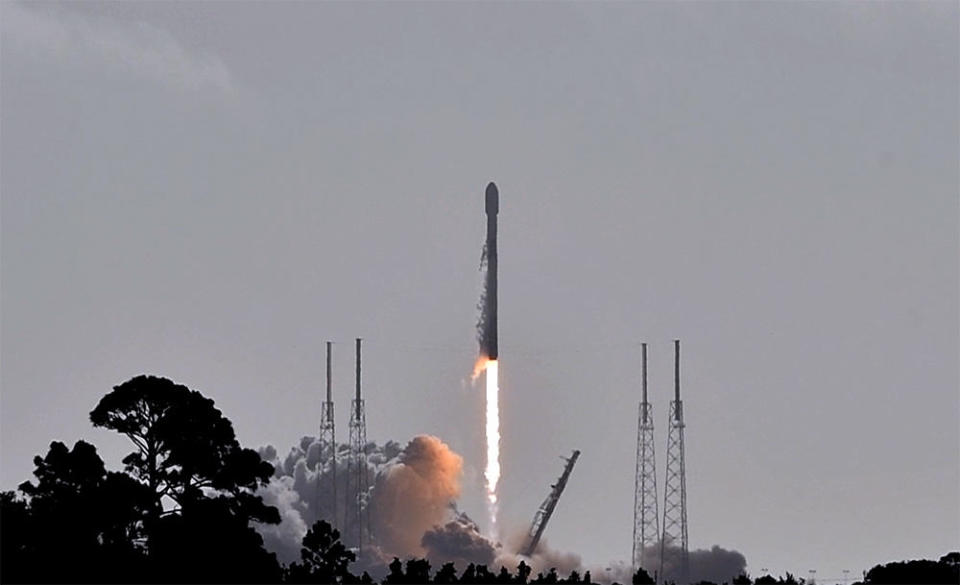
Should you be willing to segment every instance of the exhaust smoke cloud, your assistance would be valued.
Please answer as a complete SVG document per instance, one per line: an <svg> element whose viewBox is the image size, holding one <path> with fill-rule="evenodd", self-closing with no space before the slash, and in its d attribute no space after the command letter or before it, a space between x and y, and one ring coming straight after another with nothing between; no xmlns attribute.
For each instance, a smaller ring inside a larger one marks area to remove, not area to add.
<svg viewBox="0 0 960 585"><path fill-rule="evenodd" d="M369 442L365 449L370 489L362 501L369 513L372 542L364 545L364 558L352 568L356 572L366 570L375 576L385 574L387 565L392 558L427 557L436 567L445 562L493 562L498 550L494 543L482 536L476 523L456 508L456 501L461 492L462 458L438 438L420 434L403 446L392 440L381 446ZM334 520L331 474L333 470L326 457L320 458L320 440L307 436L282 459L273 446L260 448L261 458L275 466L275 472L269 483L259 492L266 503L278 507L282 522L277 525L256 525L267 547L286 563L298 560L302 537L317 520L325 519L339 530L346 546L355 546L357 535L354 515L344 515L348 495L346 469L349 448L346 444L338 447L337 468L337 514Z"/></svg>
<svg viewBox="0 0 960 585"><path fill-rule="evenodd" d="M447 562L453 562L461 572L468 563L483 564L495 570L502 566L514 573L521 560L532 568L532 577L555 568L563 576L576 569L581 575L588 569L595 583L629 583L633 573L625 563L584 567L579 555L557 551L549 547L545 538L529 558L518 553L526 546L527 529L521 525L506 532L502 543L484 536L475 522L457 508L456 501L461 493L462 458L436 437L421 434L404 445L391 440L381 446L369 442L365 448L370 489L362 501L369 506L372 543L363 545L364 557L350 568L356 575L365 570L377 579L383 577L392 558L426 557L435 570ZM337 468L338 515L334 521L330 475L333 471L326 457L321 458L319 439L306 436L283 457L273 446L260 448L260 456L275 467L274 477L259 492L267 504L277 506L282 517L279 525L256 525L263 538L265 546L287 564L299 560L301 541L308 528L319 519L325 519L340 530L344 543L353 547L356 537L355 516L345 519L347 445L338 445ZM746 568L746 560L739 552L715 546L707 550L694 550L689 553L690 581L727 582ZM679 567L679 550L668 548L665 553L664 574L669 578ZM659 549L659 545L644 556L657 561L646 568L651 575L659 569Z"/></svg>
<svg viewBox="0 0 960 585"><path fill-rule="evenodd" d="M376 544L383 550L395 555L423 557L426 552L421 543L424 534L451 519L451 508L460 494L459 480L462 470L462 458L436 437L421 434L411 440L400 455L378 472L370 500L371 504L371 519L375 526Z"/></svg>

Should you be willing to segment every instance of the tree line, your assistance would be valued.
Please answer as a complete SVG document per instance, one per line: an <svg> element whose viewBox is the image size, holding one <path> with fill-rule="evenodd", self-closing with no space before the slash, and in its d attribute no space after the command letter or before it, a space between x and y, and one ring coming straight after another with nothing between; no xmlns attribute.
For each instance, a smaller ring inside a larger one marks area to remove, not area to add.
<svg viewBox="0 0 960 585"><path fill-rule="evenodd" d="M256 491L273 476L273 466L261 460L257 452L240 446L230 421L202 394L164 378L141 375L119 385L101 399L89 416L93 426L118 432L129 439L134 449L123 458L123 471L107 470L94 445L81 440L70 447L59 441L52 442L46 455L34 457L34 480L22 482L16 491L0 492L0 581L7 583L375 583L368 573L355 575L349 571L356 555L341 542L339 532L323 519L312 525L302 540L300 561L283 566L266 548L252 523L279 524L279 510L265 504ZM534 576L530 567L522 561L514 572L471 564L459 572L452 562L433 570L427 559L393 559L381 583L386 585L412 583L513 584L592 583L590 571L560 576L554 568ZM865 574L863 584L912 583L957 583L960 553L951 553L937 561L915 561L878 566ZM736 576L730 585L804 585L789 574L785 578ZM633 584L655 583L642 567L632 577Z"/></svg>

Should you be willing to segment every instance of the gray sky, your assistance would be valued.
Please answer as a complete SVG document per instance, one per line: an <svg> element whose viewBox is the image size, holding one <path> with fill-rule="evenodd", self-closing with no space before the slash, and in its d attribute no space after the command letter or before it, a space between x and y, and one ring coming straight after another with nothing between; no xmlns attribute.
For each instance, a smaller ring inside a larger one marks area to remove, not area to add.
<svg viewBox="0 0 960 585"><path fill-rule="evenodd" d="M91 439L114 467L131 446L117 436L90 428L86 414L111 387L141 372L162 374L214 397L248 447L271 443L283 451L318 425L324 339L336 339L334 381L342 441L352 385L352 337L363 336L369 436L378 441L435 433L466 458L462 508L483 523L483 391L465 383L474 361L485 182L500 185L500 315L503 437L502 522L525 527L573 448L584 451L546 535L551 544L595 563L630 559L639 341L648 341L661 477L674 336L683 339L690 545L733 547L745 553L754 575L761 568L830 577L900 558L937 557L960 543L960 381L958 377L958 3L641 3L485 4L2 3L2 341L1 488L24 481L51 440Z"/></svg>

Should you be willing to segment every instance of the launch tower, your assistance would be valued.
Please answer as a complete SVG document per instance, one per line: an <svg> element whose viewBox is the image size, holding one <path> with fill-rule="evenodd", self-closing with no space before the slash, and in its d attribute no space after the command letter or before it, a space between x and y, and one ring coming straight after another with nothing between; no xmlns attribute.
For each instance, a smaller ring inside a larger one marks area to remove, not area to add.
<svg viewBox="0 0 960 585"><path fill-rule="evenodd" d="M335 436L334 409L332 398L332 377L331 364L332 342L326 341L326 400L322 403L320 427L320 440L317 467L317 504L318 518L329 517L333 526L338 528L337 499L336 462L337 448ZM328 503L328 507L325 511L321 501L322 485L323 480L329 481L331 498ZM329 464L329 471L325 470Z"/></svg>
<svg viewBox="0 0 960 585"><path fill-rule="evenodd" d="M676 550L680 557L672 566L680 573L674 575L674 581L686 584L689 573L688 533L687 518L684 443L684 427L682 403L680 397L680 341L675 339L675 397L671 400L666 461L663 529L661 541L660 562L660 578L664 578L664 558L669 546L671 556Z"/></svg>
<svg viewBox="0 0 960 585"><path fill-rule="evenodd" d="M350 454L348 459L347 476L347 501L344 526L355 523L356 544L358 552L358 559L362 554L363 545L365 538L364 529L367 528L366 538L369 538L369 518L365 503L369 486L368 479L365 448L366 444L366 427L364 401L361 396L361 338L356 338L356 395L351 406L351 415L349 424L350 434Z"/></svg>
<svg viewBox="0 0 960 585"><path fill-rule="evenodd" d="M632 562L634 571L641 567L652 571L655 561L653 557L656 544L660 538L658 500L656 477L654 438L654 426L651 409L647 397L647 343L642 343L642 398L639 405L635 484L633 550Z"/></svg>

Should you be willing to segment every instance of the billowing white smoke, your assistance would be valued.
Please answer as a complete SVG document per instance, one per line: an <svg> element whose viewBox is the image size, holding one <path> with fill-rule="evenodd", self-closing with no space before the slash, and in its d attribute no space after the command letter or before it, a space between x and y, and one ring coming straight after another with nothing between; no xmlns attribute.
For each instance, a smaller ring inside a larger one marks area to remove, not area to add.
<svg viewBox="0 0 960 585"><path fill-rule="evenodd" d="M435 567L445 562L491 562L495 555L494 545L481 536L477 524L456 509L463 459L437 437L421 435L413 438L404 448L392 441L380 447L371 442L365 448L369 490L363 499L365 509L369 514L370 546L364 545L364 562L353 569L378 573L393 558L427 557ZM337 515L333 522L333 468L328 462L320 466L319 441L312 437L305 437L281 460L274 447L268 446L260 449L261 457L275 466L274 478L260 492L265 502L278 507L281 517L280 525L257 525L266 545L285 564L299 560L300 543L308 528L319 519L327 519L341 531L343 541L349 546L356 543L356 520L354 514L346 515L347 491L348 447L339 445L336 469Z"/></svg>
<svg viewBox="0 0 960 585"><path fill-rule="evenodd" d="M555 568L559 575L566 577L570 571L577 570L582 576L583 570L581 558L578 554L560 552L549 547L546 539L541 539L531 557L522 556L517 551L521 550L527 545L528 533L526 529L512 531L507 537L505 544L505 550L501 551L496 560L496 566L503 566L514 572L521 561L525 562L532 570L531 576L534 577L539 573L547 574L551 568Z"/></svg>
<svg viewBox="0 0 960 585"><path fill-rule="evenodd" d="M477 524L455 507L461 491L462 458L435 436L419 435L403 446L391 440L381 447L371 442L365 447L369 491L362 500L369 513L369 528L372 533L372 545L364 545L364 559L350 569L357 574L365 570L375 577L384 576L386 564L395 556L404 559L412 557L427 558L435 570L447 562L454 562L460 571L469 563L487 565L494 573L502 566L514 573L521 560L532 568L532 577L555 568L561 576L590 569L593 581L629 583L632 576L629 565L617 563L609 567L583 567L579 555L551 550L543 539L530 559L516 553L526 544L527 532L522 529L506 534L504 543L494 543L482 535ZM261 458L275 466L274 478L259 492L267 504L277 506L282 522L277 525L256 525L266 545L284 564L299 560L301 541L310 526L319 519L332 520L332 467L327 463L317 469L320 460L319 441L312 437L304 437L282 460L274 447L268 446L260 449ZM742 554L715 546L709 550L696 550L689 553L690 581L728 581L745 569L746 562ZM356 518L344 518L347 499L347 445L338 445L336 468L338 511L334 524L340 531L345 544L350 547L356 543ZM676 574L680 557L675 549L668 548L664 557L664 574ZM658 561L647 569L650 574L659 569L659 550L659 546L648 557Z"/></svg>
<svg viewBox="0 0 960 585"><path fill-rule="evenodd" d="M346 515L349 446L339 444L335 468L337 504L335 518L333 504L333 485L334 469L327 456L318 470L318 465L321 461L319 439L307 435L282 459L273 446L259 448L260 457L274 466L274 475L268 484L259 491L265 502L278 508L281 518L279 525L256 525L268 550L275 552L281 561L288 564L300 559L300 543L310 526L320 519L325 519L341 531L343 541L349 546L357 540L357 527L355 519ZM377 475L395 460L402 450L398 443L391 441L382 446L370 442L365 446L367 485L372 486ZM356 478L356 468L350 468L350 475Z"/></svg>

